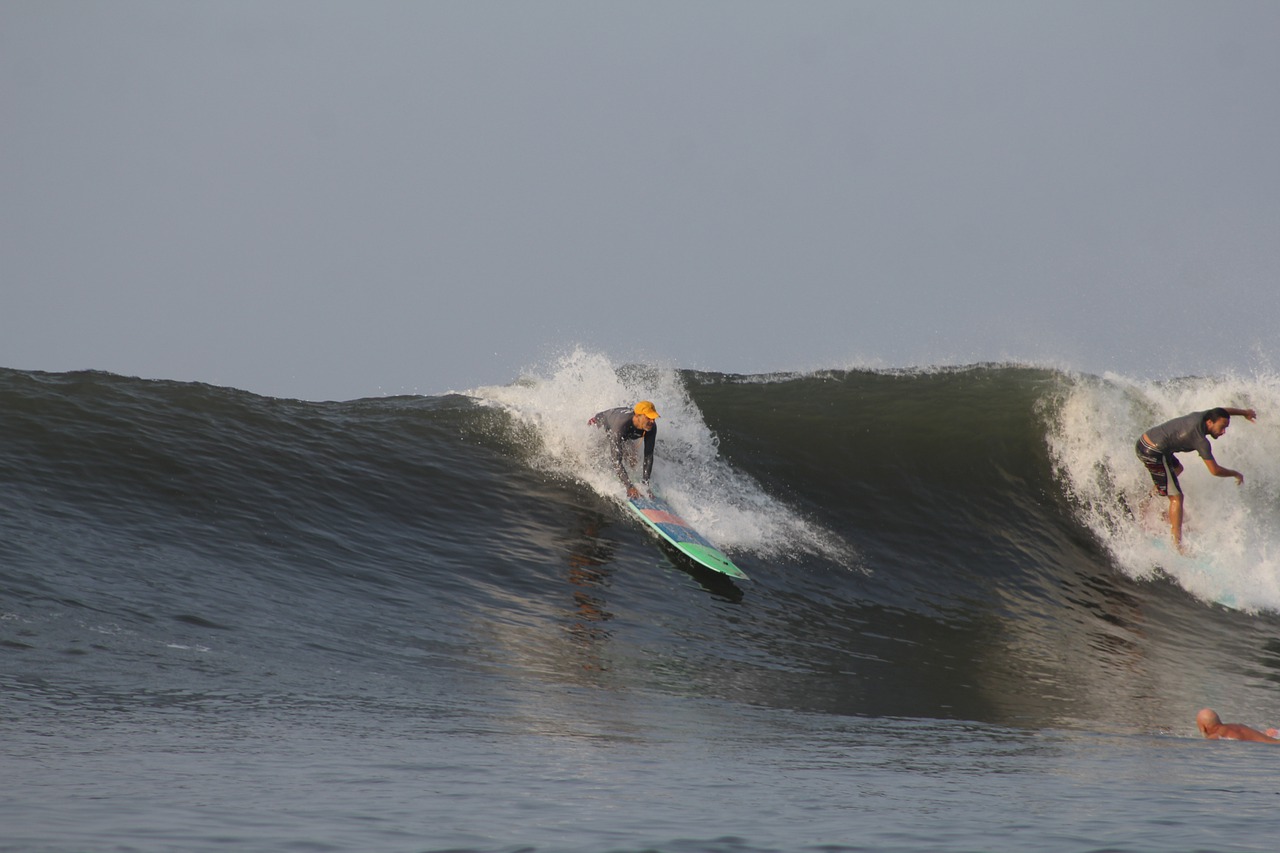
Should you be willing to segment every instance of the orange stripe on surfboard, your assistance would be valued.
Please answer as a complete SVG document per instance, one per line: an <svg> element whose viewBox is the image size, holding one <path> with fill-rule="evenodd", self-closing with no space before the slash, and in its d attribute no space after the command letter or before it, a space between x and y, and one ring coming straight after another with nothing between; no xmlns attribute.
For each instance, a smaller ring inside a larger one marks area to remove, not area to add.
<svg viewBox="0 0 1280 853"><path fill-rule="evenodd" d="M655 523L662 524L662 523L673 524L684 527L689 527L688 523L673 513L661 510L647 509L643 509L642 511L646 518Z"/></svg>

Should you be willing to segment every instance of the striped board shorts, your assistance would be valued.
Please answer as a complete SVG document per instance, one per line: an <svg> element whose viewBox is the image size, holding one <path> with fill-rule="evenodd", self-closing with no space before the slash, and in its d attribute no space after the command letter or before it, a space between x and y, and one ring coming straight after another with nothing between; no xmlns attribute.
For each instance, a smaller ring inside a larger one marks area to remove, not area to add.
<svg viewBox="0 0 1280 853"><path fill-rule="evenodd" d="M1158 494L1162 496L1178 496L1182 495L1176 473L1172 464L1172 455L1162 453L1147 443L1144 438L1139 438L1135 448L1136 453L1150 474Z"/></svg>

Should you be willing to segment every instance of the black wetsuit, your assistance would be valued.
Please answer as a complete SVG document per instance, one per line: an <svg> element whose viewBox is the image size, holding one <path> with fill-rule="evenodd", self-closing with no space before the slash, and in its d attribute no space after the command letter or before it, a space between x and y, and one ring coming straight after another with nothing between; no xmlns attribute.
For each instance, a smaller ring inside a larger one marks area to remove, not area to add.
<svg viewBox="0 0 1280 853"><path fill-rule="evenodd" d="M605 430L611 457L618 475L624 486L630 489L632 485L623 461L625 442L644 438L644 449L642 475L644 484L648 484L652 470L657 427L656 421L646 432L636 428L633 421L634 411L629 407L619 407L599 412L588 422Z"/></svg>

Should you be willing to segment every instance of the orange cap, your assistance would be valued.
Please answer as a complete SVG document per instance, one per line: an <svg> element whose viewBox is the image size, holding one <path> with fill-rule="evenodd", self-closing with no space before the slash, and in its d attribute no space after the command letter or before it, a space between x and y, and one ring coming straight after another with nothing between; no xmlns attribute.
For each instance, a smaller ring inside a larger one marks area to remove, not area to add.
<svg viewBox="0 0 1280 853"><path fill-rule="evenodd" d="M652 419L657 419L659 415L652 402L646 400L636 403L633 409L635 413L643 415Z"/></svg>

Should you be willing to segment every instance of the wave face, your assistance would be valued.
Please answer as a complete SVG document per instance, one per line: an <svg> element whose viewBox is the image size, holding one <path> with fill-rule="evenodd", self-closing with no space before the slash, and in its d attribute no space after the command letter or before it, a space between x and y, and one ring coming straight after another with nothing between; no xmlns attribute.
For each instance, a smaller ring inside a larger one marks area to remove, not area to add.
<svg viewBox="0 0 1280 853"><path fill-rule="evenodd" d="M0 369L0 607L5 689L36 707L72 716L111 706L286 707L338 701L386 711L429 703L437 714L509 716L516 695L600 685L819 713L971 720L1003 725L1162 729L1184 723L1188 708L1234 690L1238 715L1264 711L1264 698L1239 693L1239 679L1276 680L1280 599L1280 433L1267 419L1280 410L1280 387L1274 378L1207 378L1158 383L1001 364L919 371L829 371L799 375L743 376L615 364L578 351L538 375L465 394L314 403L265 398L230 389L92 373L50 374ZM652 398L661 413L655 487L752 578L736 584L681 563L620 510L620 489L586 420L598 409ZM1240 419L1214 448L1220 462L1247 475L1240 489L1187 458L1189 557L1170 556L1131 445L1143 429L1174 415L1219 404L1257 407L1257 425Z"/></svg>

